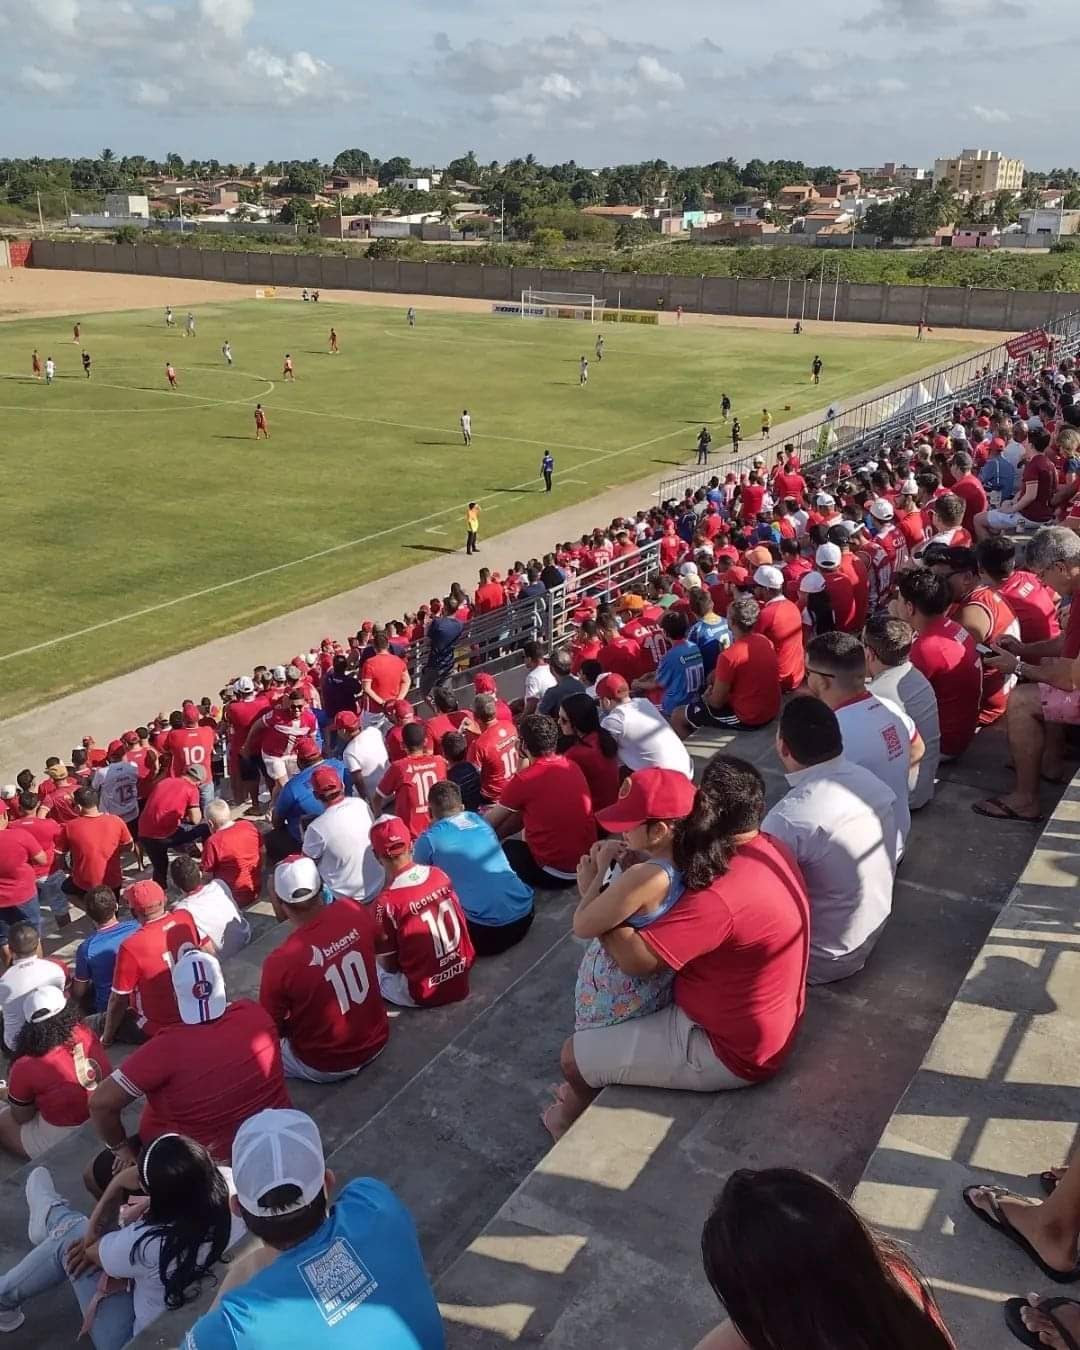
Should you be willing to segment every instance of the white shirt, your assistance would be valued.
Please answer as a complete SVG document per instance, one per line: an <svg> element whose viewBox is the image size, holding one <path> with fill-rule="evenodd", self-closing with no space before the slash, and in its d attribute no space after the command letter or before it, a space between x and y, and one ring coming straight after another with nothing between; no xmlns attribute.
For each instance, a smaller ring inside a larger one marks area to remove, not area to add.
<svg viewBox="0 0 1080 1350"><path fill-rule="evenodd" d="M46 360L45 367L46 374L51 375L55 372L55 363L51 358Z"/></svg>
<svg viewBox="0 0 1080 1350"><path fill-rule="evenodd" d="M3 1040L9 1052L16 1049L19 1036L25 1023L22 1007L25 996L36 989L51 985L63 991L66 983L66 972L57 962L36 956L31 956L14 960L0 980L0 1010L3 1014Z"/></svg>
<svg viewBox="0 0 1080 1350"><path fill-rule="evenodd" d="M185 896L174 908L190 912L201 937L212 940L221 957L228 958L240 951L251 939L250 926L238 908L227 885L219 880L211 880L201 888Z"/></svg>
<svg viewBox="0 0 1080 1350"><path fill-rule="evenodd" d="M384 883L383 871L370 846L370 832L373 822L372 812L367 803L355 797L348 797L329 807L309 825L304 835L303 852L318 863L321 876L335 897L371 900Z"/></svg>
<svg viewBox="0 0 1080 1350"><path fill-rule="evenodd" d="M689 752L656 706L648 699L632 698L616 705L610 712L601 715L601 725L617 740L619 761L632 771L650 767L666 768L681 772L693 782L693 765Z"/></svg>
<svg viewBox="0 0 1080 1350"><path fill-rule="evenodd" d="M894 792L868 770L842 756L786 775L791 790L767 813L760 829L784 841L793 852L805 878L811 909L810 980L817 983L843 978L862 968L873 942L891 913L897 839Z"/></svg>
<svg viewBox="0 0 1080 1350"><path fill-rule="evenodd" d="M865 695L834 710L841 728L845 758L873 772L896 795L897 861L901 858L910 827L908 788L912 740L916 733L915 723L895 703L880 699L867 691Z"/></svg>
<svg viewBox="0 0 1080 1350"><path fill-rule="evenodd" d="M909 804L911 809L917 809L932 801L940 758L940 727L938 703L933 687L922 673L908 661L898 666L885 670L870 682L869 688L875 696L901 708L912 719L925 747L925 753L919 764L909 772Z"/></svg>
<svg viewBox="0 0 1080 1350"><path fill-rule="evenodd" d="M467 432L471 430L471 415L467 414L463 414L460 419L460 423L463 431Z"/></svg>
<svg viewBox="0 0 1080 1350"><path fill-rule="evenodd" d="M99 807L102 812L116 815L128 823L134 821L138 814L138 772L135 764L126 760L109 764L97 770L92 778L92 785L100 791Z"/></svg>
<svg viewBox="0 0 1080 1350"><path fill-rule="evenodd" d="M545 664L527 672L524 687L524 697L526 701L532 698L539 700L547 690L555 686L557 681L549 666Z"/></svg>
<svg viewBox="0 0 1080 1350"><path fill-rule="evenodd" d="M346 768L350 774L358 772L362 775L365 792L369 798L374 796L379 782L389 766L389 758L381 729L377 724L365 728L350 740L344 749L342 756Z"/></svg>

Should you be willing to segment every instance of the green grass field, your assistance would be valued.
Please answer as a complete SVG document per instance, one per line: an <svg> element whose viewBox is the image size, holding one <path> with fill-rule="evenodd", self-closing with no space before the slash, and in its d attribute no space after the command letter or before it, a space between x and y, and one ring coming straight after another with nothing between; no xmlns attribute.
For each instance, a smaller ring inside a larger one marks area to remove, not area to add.
<svg viewBox="0 0 1080 1350"><path fill-rule="evenodd" d="M980 345L914 342L909 338L849 338L721 328L605 326L606 351L586 390L578 388L577 358L592 351L595 332L586 325L420 311L416 329L408 330L403 311L345 305L254 302L199 306L197 339L166 331L160 309L83 316L82 344L93 356L93 380L85 380L67 318L0 323L0 409L4 466L0 534L5 541L6 596L0 615L0 717L423 560L432 550L460 547L465 502L482 501L484 537L600 492L692 459L697 428L718 417L720 394L728 391L748 437L758 434L760 408L770 406L776 423ZM58 378L51 388L30 378L30 353L57 361ZM547 446L556 458L556 490L547 497L539 479L539 459ZM267 408L272 439L257 446L252 436L255 401ZM466 405L473 416L474 444L463 448L456 421ZM808 365L815 349L826 363L822 388L808 383ZM296 361L295 384L279 379L286 350ZM178 367L179 393L166 388L165 360ZM451 569L469 584L475 568L462 557ZM327 354L330 325L340 334L341 354ZM219 352L227 337L236 363L227 369Z"/></svg>

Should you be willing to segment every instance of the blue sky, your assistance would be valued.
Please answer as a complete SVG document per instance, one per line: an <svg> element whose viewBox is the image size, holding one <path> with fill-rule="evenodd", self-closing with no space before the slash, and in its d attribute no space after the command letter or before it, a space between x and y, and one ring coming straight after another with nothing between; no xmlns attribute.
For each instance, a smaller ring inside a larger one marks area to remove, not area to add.
<svg viewBox="0 0 1080 1350"><path fill-rule="evenodd" d="M1080 15L1074 0L923 0L774 0L752 6L684 0L550 0L540 8L498 0L325 0L317 6L291 0L34 0L0 0L0 72L5 116L0 154L95 154L106 144L118 151L240 160L333 155L349 145L435 165L470 148L484 161L533 152L542 160L573 158L587 166L657 157L681 163L757 155L857 167L889 159L924 164L967 145L998 148L1042 169L1080 159L1075 129L1080 111L1080 87L1073 70Z"/></svg>

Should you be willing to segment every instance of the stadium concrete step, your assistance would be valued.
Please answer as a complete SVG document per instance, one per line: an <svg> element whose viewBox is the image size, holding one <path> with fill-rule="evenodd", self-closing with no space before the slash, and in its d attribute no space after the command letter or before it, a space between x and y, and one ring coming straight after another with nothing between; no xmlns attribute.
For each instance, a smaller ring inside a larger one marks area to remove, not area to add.
<svg viewBox="0 0 1080 1350"><path fill-rule="evenodd" d="M1027 861L1033 841L1029 827L1001 825L970 813L972 801L1003 788L1004 735L995 728L982 734L959 764L944 767L933 806L917 814L896 886L893 916L867 969L844 983L810 990L806 1019L790 1063L775 1081L743 1092L709 1095L610 1087L545 1156L437 1285L452 1350L542 1345L549 1349L690 1347L721 1315L701 1271L700 1230L710 1202L737 1167L797 1166L827 1177L849 1194L858 1182L877 1141L951 1007L968 968ZM763 768L772 802L784 789L768 731L754 735L695 737L696 755L727 747ZM1061 1138L1039 1158L1039 1166L1061 1161L1067 1139ZM911 1196L918 1206L918 1168L912 1166Z"/></svg>
<svg viewBox="0 0 1080 1350"><path fill-rule="evenodd" d="M1038 1173L1066 1162L1075 1144L1080 1103L1080 918L1077 883L1080 872L1080 776L1075 775L1049 818L1018 882L979 951L944 1022L874 1150L855 1196L860 1209L871 1222L906 1244L935 1287L958 1345L1011 1345L1000 1308L1005 1299L1030 1292L1075 1294L1075 1287L1057 1290L1017 1248L988 1230L964 1205L961 1192L968 1186L990 1182L1039 1199ZM1031 826L1005 824L1002 830L1032 834Z"/></svg>

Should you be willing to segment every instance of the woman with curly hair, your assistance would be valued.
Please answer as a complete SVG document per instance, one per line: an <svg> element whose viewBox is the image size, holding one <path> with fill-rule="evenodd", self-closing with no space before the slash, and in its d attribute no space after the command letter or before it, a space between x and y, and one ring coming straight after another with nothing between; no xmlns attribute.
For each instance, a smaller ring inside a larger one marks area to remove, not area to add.
<svg viewBox="0 0 1080 1350"><path fill-rule="evenodd" d="M34 1249L0 1279L0 1332L14 1331L25 1320L20 1304L70 1281L95 1350L118 1350L150 1325L166 1308L178 1309L193 1298L229 1247L244 1235L244 1223L230 1213L231 1171L217 1166L203 1146L177 1133L157 1136L142 1152L137 1164L117 1172L89 1218L75 1209L56 1191L47 1168L34 1168L27 1181L28 1231Z"/></svg>
<svg viewBox="0 0 1080 1350"><path fill-rule="evenodd" d="M24 996L22 1010L25 1020L18 1039L7 1092L7 1107L0 1111L0 1147L17 1157L35 1159L85 1123L89 1116L89 1096L113 1067L96 1033L79 1022L79 1012L55 986L44 986Z"/></svg>

